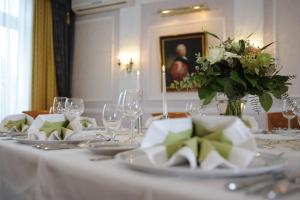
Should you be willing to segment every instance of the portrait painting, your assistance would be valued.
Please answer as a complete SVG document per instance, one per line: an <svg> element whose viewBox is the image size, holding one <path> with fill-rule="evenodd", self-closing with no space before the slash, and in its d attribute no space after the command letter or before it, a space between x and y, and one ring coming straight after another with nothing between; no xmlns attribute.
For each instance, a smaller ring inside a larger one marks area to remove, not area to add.
<svg viewBox="0 0 300 200"><path fill-rule="evenodd" d="M183 34L179 35L165 36L161 36L160 39L161 63L161 65L164 65L166 69L166 81L167 91L185 91L187 90L170 88L171 84L175 81L179 82L183 80L186 75L193 73L196 69L195 70L196 62L196 54L199 53L203 56L205 56L207 51L206 36L205 32L199 32L197 33ZM197 88L191 88L194 90Z"/></svg>

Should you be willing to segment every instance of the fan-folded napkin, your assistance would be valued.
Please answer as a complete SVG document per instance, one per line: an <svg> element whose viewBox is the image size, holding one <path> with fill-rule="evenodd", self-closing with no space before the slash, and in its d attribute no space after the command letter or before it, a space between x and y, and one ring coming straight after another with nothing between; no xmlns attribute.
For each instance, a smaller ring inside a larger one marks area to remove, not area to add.
<svg viewBox="0 0 300 200"><path fill-rule="evenodd" d="M30 116L25 114L16 114L14 115L9 115L5 117L2 121L0 125L0 131L3 132L23 132L27 131L33 120L34 119Z"/></svg>
<svg viewBox="0 0 300 200"><path fill-rule="evenodd" d="M191 168L196 168L199 164L201 168L208 170L221 167L237 168L235 169L245 168L249 165L256 154L256 145L254 136L252 135L250 131L240 119L236 117L218 116L196 116L192 118L173 119L154 121L149 128L143 141L141 146L147 155L152 164L162 166L171 166L181 164L187 161Z"/></svg>
<svg viewBox="0 0 300 200"><path fill-rule="evenodd" d="M28 138L38 140L64 140L81 139L88 135L84 132L81 130L86 127L90 127L97 126L95 119L84 117L79 117L73 118L70 122L65 115L61 114L50 114L48 115L41 115L36 118L32 124L28 131Z"/></svg>

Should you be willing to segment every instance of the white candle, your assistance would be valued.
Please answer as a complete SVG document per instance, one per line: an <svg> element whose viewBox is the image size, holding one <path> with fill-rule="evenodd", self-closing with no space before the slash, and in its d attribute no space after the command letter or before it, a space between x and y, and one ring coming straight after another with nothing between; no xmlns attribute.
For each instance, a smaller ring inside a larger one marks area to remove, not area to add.
<svg viewBox="0 0 300 200"><path fill-rule="evenodd" d="M168 118L167 104L166 95L166 76L165 67L163 64L162 69L162 77L163 89L162 93L163 91L163 118L166 118L164 119Z"/></svg>
<svg viewBox="0 0 300 200"><path fill-rule="evenodd" d="M140 87L140 70L137 70L136 77L137 75L136 79L137 77L137 90L138 90L142 89Z"/></svg>

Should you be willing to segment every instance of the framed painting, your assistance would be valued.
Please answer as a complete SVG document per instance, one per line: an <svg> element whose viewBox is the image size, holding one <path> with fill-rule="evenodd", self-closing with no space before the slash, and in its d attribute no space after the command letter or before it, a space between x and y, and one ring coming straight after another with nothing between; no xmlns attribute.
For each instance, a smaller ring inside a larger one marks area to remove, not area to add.
<svg viewBox="0 0 300 200"><path fill-rule="evenodd" d="M207 52L207 45L206 34L203 32L198 32L196 33L184 34L168 36L161 36L160 39L161 63L161 65L165 65L166 71L166 81L167 91L188 91L185 89L179 89L170 88L171 84L175 81L181 82L183 78L189 74L193 73L196 69L195 70L196 62L196 58L195 54L200 53L203 57ZM197 88L192 88L193 91Z"/></svg>

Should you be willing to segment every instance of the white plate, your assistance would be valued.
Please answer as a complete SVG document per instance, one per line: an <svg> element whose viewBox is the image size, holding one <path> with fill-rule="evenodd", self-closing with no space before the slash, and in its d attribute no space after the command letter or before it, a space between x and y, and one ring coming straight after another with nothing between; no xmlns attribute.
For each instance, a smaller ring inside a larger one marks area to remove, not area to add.
<svg viewBox="0 0 300 200"><path fill-rule="evenodd" d="M27 136L27 132L0 132L0 137L10 137L23 136Z"/></svg>
<svg viewBox="0 0 300 200"><path fill-rule="evenodd" d="M255 134L255 138L258 139L274 140L281 140L279 141L286 140L300 140L300 133L298 136L292 135L288 135L272 134Z"/></svg>
<svg viewBox="0 0 300 200"><path fill-rule="evenodd" d="M86 148L93 153L103 155L115 155L118 153L122 152L127 151L138 148L139 146L138 144L134 144L122 143L115 142L111 141L113 142L100 142L92 143Z"/></svg>
<svg viewBox="0 0 300 200"><path fill-rule="evenodd" d="M280 134L291 134L296 133L300 134L300 129L289 129L291 130L283 129L275 129L277 130L272 130L273 133Z"/></svg>
<svg viewBox="0 0 300 200"><path fill-rule="evenodd" d="M79 143L87 141L86 139L76 140L32 140L27 138L27 136L25 137L15 137L14 139L18 142L22 144L33 145L42 144L46 144L44 145L49 144L79 144Z"/></svg>
<svg viewBox="0 0 300 200"><path fill-rule="evenodd" d="M201 177L237 177L246 176L257 175L270 172L277 172L282 170L286 163L286 160L278 156L270 154L260 153L256 156L248 168L239 170L232 169L226 168L218 168L211 170L204 170L200 168L194 169L189 168L189 166L184 166L164 167L154 166L149 160L144 151L140 149L136 149L131 151L123 152L116 155L116 159L121 162L136 170L152 173L155 173L167 175Z"/></svg>

